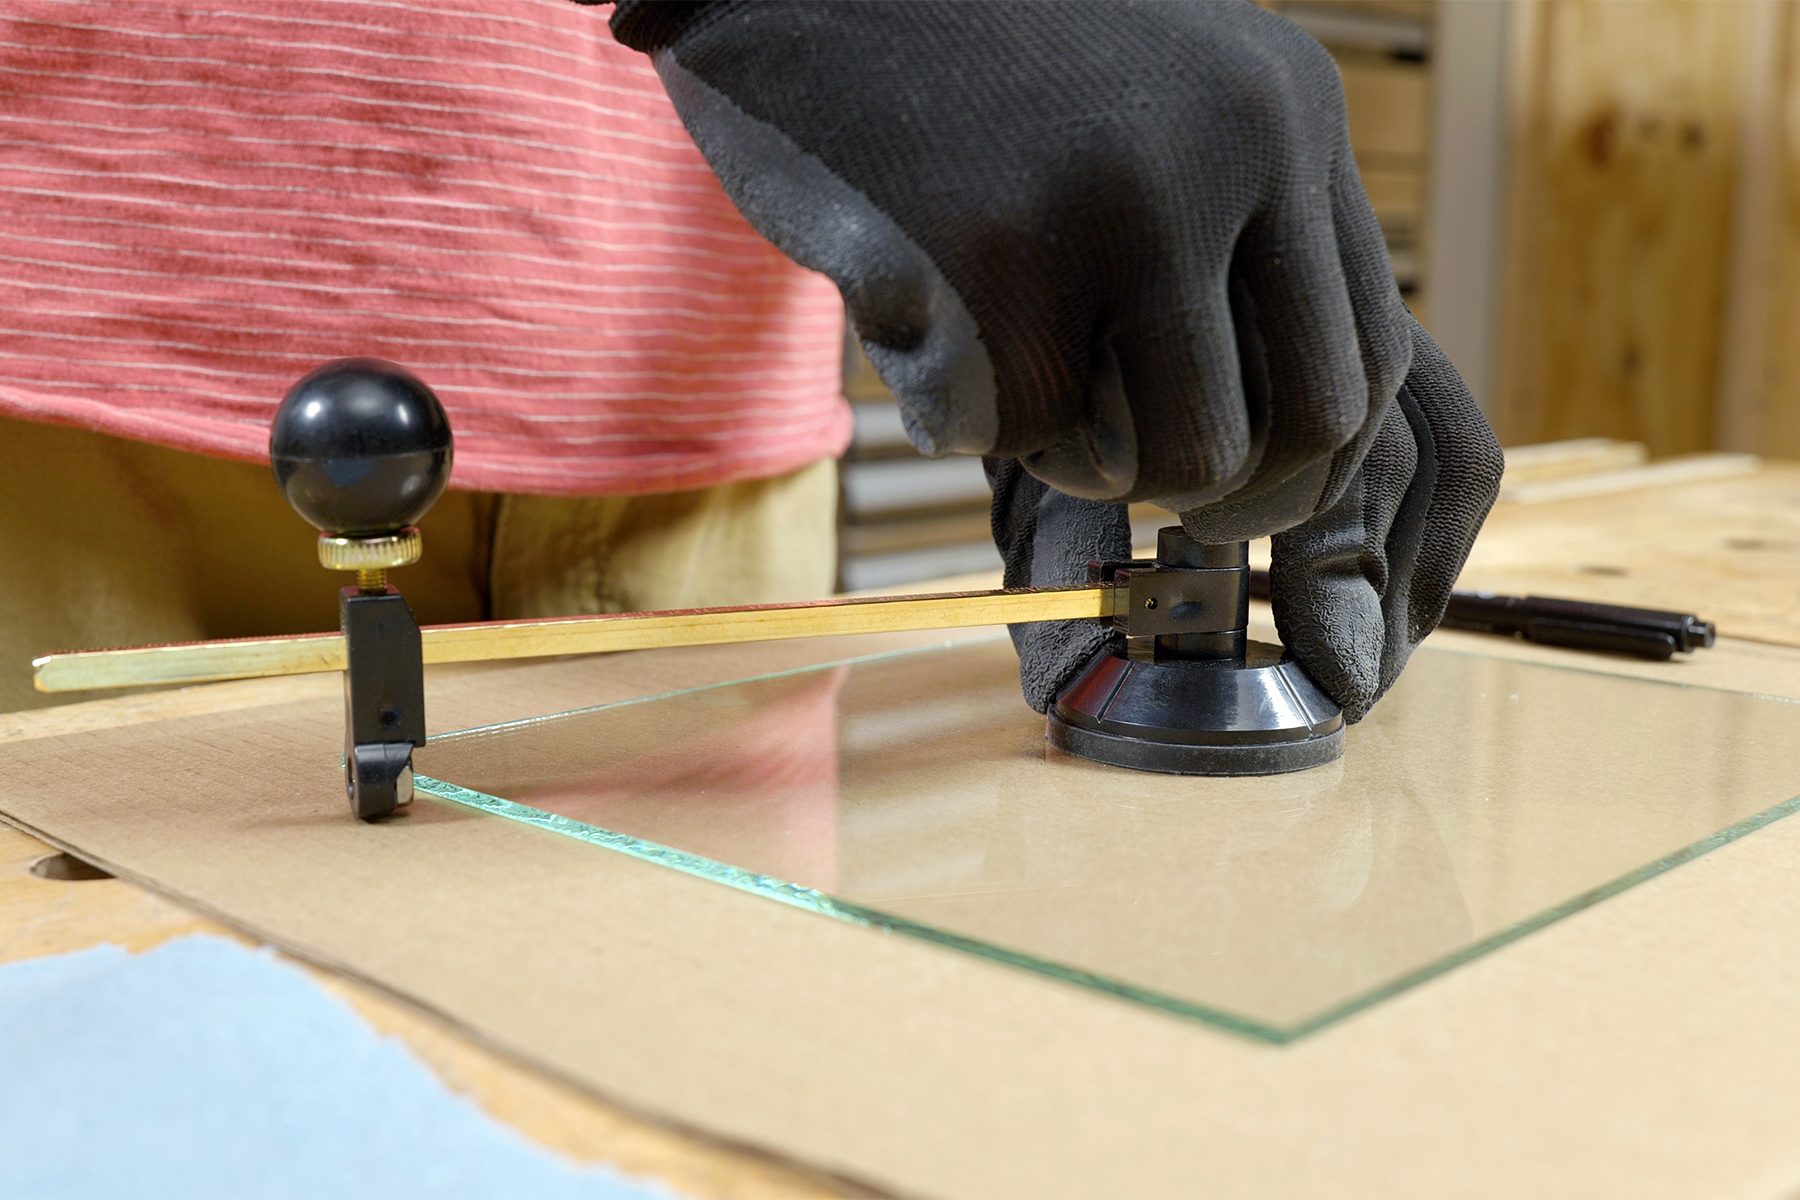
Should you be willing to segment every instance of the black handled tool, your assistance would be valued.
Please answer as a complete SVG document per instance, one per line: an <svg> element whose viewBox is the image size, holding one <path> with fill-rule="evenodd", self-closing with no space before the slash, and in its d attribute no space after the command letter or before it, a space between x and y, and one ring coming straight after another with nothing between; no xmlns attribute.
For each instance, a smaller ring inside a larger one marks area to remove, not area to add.
<svg viewBox="0 0 1800 1200"><path fill-rule="evenodd" d="M1713 646L1717 634L1713 623L1689 613L1539 596L1519 596L1482 592L1454 591L1440 624L1442 628L1518 637L1539 644L1623 654L1654 660L1667 660L1675 655ZM1269 598L1268 572L1253 571L1251 587L1256 599Z"/></svg>
<svg viewBox="0 0 1800 1200"><path fill-rule="evenodd" d="M345 780L351 811L364 821L386 817L412 799L412 750L426 743L420 630L404 598L387 583L386 571L418 560L423 545L414 524L433 505L447 483L452 459L451 429L439 400L421 381L393 363L367 358L330 362L299 380L279 406L271 431L270 454L275 476L292 507L322 532L317 549L323 566L356 572L356 584L340 590L340 621L345 644Z"/></svg>

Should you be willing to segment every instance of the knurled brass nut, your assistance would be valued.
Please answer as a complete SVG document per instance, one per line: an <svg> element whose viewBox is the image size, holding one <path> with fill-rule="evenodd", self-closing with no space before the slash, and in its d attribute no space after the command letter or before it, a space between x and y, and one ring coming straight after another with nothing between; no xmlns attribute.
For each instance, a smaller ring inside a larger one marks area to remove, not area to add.
<svg viewBox="0 0 1800 1200"><path fill-rule="evenodd" d="M410 565L422 556L422 538L415 527L407 527L394 534L369 538L356 538L321 535L318 542L318 555L321 565L329 569L348 571L384 570Z"/></svg>

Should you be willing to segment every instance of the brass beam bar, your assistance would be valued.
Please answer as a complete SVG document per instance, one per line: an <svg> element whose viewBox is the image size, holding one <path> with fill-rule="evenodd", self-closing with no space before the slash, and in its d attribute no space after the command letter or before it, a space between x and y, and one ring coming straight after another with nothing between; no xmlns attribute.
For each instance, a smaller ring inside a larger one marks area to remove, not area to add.
<svg viewBox="0 0 1800 1200"><path fill-rule="evenodd" d="M1115 589L1096 585L1058 589L970 592L828 600L798 603L435 626L422 628L423 661L428 664L539 657L869 633L942 629L1051 620L1106 619L1114 616ZM34 660L34 684L39 691L58 692L129 686L164 686L230 679L338 671L346 665L343 636L329 633L54 653Z"/></svg>

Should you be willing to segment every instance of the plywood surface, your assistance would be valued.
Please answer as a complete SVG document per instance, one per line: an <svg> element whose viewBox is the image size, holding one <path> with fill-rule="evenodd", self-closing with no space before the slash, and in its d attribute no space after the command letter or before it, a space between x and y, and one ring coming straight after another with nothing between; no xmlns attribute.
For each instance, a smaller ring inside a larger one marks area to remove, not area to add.
<svg viewBox="0 0 1800 1200"><path fill-rule="evenodd" d="M1459 584L1464 587L1584 598L1614 603L1697 612L1730 636L1800 646L1800 466L1766 463L1754 474L1529 505L1499 504L1493 512Z"/></svg>

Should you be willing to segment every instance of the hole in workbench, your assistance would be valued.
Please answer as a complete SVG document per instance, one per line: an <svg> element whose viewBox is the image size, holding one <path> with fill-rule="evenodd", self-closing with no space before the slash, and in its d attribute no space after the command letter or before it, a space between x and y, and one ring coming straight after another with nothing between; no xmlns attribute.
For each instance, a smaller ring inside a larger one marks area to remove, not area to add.
<svg viewBox="0 0 1800 1200"><path fill-rule="evenodd" d="M96 866L66 853L55 853L35 861L31 867L31 873L40 878L63 881L87 881L113 878L111 874Z"/></svg>

